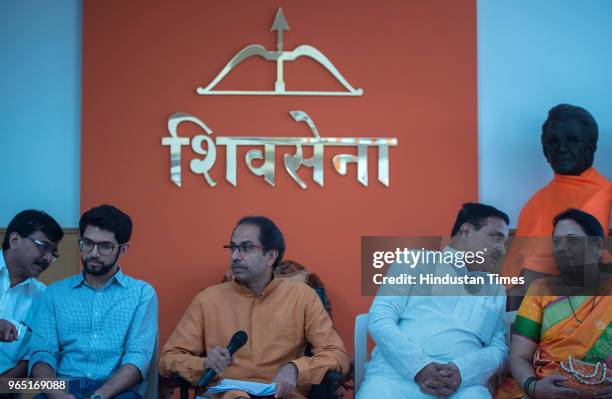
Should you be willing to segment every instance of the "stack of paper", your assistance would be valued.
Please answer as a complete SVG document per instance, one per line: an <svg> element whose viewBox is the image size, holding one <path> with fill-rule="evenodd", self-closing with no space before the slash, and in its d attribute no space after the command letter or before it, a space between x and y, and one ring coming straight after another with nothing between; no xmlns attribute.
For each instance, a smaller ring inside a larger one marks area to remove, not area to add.
<svg viewBox="0 0 612 399"><path fill-rule="evenodd" d="M255 396L264 396L273 395L276 390L276 383L267 384L263 383L245 381L228 379L222 379L218 385L210 387L204 394L211 394L234 390L240 390Z"/></svg>

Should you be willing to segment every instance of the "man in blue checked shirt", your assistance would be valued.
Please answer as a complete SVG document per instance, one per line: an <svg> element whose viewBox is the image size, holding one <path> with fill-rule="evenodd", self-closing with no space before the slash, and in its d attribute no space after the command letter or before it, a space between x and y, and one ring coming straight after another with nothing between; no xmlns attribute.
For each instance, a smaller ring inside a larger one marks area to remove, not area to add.
<svg viewBox="0 0 612 399"><path fill-rule="evenodd" d="M113 206L101 205L86 212L80 219L80 249L83 268L82 273L50 285L45 292L37 318L33 325L32 353L29 364L30 376L37 378L66 378L70 380L69 385L70 394L59 392L47 394L50 399L81 398L102 399L119 398L123 399L140 398L146 389L145 378L153 355L157 332L157 299L153 287L146 282L132 278L124 274L118 264L119 259L126 253L132 230L132 223L129 216Z"/></svg>

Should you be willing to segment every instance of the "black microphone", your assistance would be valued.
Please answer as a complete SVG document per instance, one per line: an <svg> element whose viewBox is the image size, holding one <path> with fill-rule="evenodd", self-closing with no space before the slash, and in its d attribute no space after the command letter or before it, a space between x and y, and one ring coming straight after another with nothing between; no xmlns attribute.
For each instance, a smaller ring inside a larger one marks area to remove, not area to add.
<svg viewBox="0 0 612 399"><path fill-rule="evenodd" d="M240 330L235 333L232 337L227 347L228 350L231 356L247 342L248 336L246 332ZM207 368L198 383L198 386L207 386L214 377L215 377L216 373L213 369Z"/></svg>

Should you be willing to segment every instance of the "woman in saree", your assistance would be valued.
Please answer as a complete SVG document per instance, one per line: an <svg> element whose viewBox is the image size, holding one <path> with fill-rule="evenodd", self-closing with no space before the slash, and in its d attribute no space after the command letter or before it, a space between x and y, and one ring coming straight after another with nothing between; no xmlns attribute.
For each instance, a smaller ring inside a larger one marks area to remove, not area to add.
<svg viewBox="0 0 612 399"><path fill-rule="evenodd" d="M603 229L597 220L589 214L575 209L570 209L554 217L553 254L560 276L538 280L531 285L522 303L513 326L509 361L512 377L505 380L495 394L495 399L508 399L531 398L539 399L560 398L612 398L612 388L610 381L612 342L612 279L600 270L604 244Z"/></svg>

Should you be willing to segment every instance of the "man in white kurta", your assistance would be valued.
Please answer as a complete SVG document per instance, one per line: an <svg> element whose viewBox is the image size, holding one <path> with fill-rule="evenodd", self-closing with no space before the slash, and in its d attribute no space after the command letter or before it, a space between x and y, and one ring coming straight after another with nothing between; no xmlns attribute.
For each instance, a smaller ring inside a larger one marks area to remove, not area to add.
<svg viewBox="0 0 612 399"><path fill-rule="evenodd" d="M465 284L405 286L382 286L369 311L369 332L376 344L366 370L365 380L357 395L357 399L382 398L426 398L447 397L453 399L469 399L492 398L487 386L488 380L504 367L508 354L504 317L506 299L503 287L489 282L487 273L480 271L470 271L452 264L437 263L433 264L420 264L413 269L404 265L394 265L388 275L407 272L414 275L423 274L481 277L487 282L482 286ZM462 222L460 211L453 233L453 241L442 253L451 253L456 251L483 250L486 255L488 267L499 264L500 257L505 253L503 246L508 234L507 219L480 204L466 204L473 217ZM440 381L449 381L458 376L455 384L441 385ZM434 375L437 369L442 376L438 379Z"/></svg>

